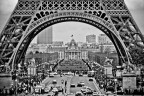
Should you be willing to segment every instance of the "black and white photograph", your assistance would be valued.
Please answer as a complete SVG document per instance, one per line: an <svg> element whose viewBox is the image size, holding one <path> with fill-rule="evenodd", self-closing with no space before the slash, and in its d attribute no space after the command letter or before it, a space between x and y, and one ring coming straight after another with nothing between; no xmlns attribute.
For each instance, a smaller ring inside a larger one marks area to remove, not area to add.
<svg viewBox="0 0 144 96"><path fill-rule="evenodd" d="M0 96L144 96L144 0L0 0Z"/></svg>

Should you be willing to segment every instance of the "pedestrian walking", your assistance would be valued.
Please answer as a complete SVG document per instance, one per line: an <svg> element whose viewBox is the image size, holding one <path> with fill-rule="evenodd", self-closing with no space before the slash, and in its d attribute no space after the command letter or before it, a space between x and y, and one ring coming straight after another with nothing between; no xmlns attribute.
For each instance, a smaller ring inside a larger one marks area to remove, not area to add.
<svg viewBox="0 0 144 96"><path fill-rule="evenodd" d="M64 89L62 87L62 94L64 94Z"/></svg>
<svg viewBox="0 0 144 96"><path fill-rule="evenodd" d="M65 86L65 94L67 90L67 89Z"/></svg>
<svg viewBox="0 0 144 96"><path fill-rule="evenodd" d="M61 81L62 85L64 82L63 78Z"/></svg>
<svg viewBox="0 0 144 96"><path fill-rule="evenodd" d="M2 94L5 95L6 93L5 85L2 90Z"/></svg>
<svg viewBox="0 0 144 96"><path fill-rule="evenodd" d="M65 81L65 87L67 85L67 81Z"/></svg>
<svg viewBox="0 0 144 96"><path fill-rule="evenodd" d="M25 93L27 96L28 94L28 90L26 88Z"/></svg>

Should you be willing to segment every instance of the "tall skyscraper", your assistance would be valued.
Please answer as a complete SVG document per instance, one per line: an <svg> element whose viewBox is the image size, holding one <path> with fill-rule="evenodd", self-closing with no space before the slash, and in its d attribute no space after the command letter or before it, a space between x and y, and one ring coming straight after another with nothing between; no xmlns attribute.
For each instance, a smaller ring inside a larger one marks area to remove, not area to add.
<svg viewBox="0 0 144 96"><path fill-rule="evenodd" d="M96 43L96 35L92 34L94 35L87 35L86 38L86 42L89 43Z"/></svg>
<svg viewBox="0 0 144 96"><path fill-rule="evenodd" d="M53 40L53 32L52 27L49 27L47 28L38 34L37 40L37 44L52 44Z"/></svg>
<svg viewBox="0 0 144 96"><path fill-rule="evenodd" d="M112 44L111 40L109 38L106 34L100 34L98 37L98 43L101 44Z"/></svg>

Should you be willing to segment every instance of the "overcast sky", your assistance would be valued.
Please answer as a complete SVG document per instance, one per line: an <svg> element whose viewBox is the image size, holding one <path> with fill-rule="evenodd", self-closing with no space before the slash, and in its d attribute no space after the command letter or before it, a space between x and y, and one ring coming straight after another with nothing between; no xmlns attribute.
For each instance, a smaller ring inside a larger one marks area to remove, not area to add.
<svg viewBox="0 0 144 96"><path fill-rule="evenodd" d="M77 23L65 22L66 23L57 24L53 26L53 35L54 41L67 41L71 39L70 36L73 35L77 42L78 41L83 41L84 43L85 39L85 36L90 34L94 34L96 35L100 34L100 31L96 28L92 26L85 24L81 23ZM140 29L143 34L144 34L144 18L143 20L144 16L144 0L125 0L125 2L127 5L132 15ZM8 20L8 19L10 16L10 15L14 8L18 0L0 0L0 32L1 32L4 26Z"/></svg>

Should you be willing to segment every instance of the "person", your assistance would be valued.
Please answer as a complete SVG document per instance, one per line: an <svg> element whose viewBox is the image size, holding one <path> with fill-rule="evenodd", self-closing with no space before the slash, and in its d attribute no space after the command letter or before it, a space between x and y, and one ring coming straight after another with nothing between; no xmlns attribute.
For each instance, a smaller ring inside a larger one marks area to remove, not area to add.
<svg viewBox="0 0 144 96"><path fill-rule="evenodd" d="M58 96L58 91L56 91L54 95L54 96Z"/></svg>
<svg viewBox="0 0 144 96"><path fill-rule="evenodd" d="M2 90L3 90L3 95L5 95L6 94L5 85Z"/></svg>
<svg viewBox="0 0 144 96"><path fill-rule="evenodd" d="M67 85L67 81L65 81L65 87Z"/></svg>
<svg viewBox="0 0 144 96"><path fill-rule="evenodd" d="M10 89L10 95L14 94L14 88L12 86Z"/></svg>
<svg viewBox="0 0 144 96"><path fill-rule="evenodd" d="M138 90L136 89L134 89L134 93L132 94L137 95L138 95Z"/></svg>
<svg viewBox="0 0 144 96"><path fill-rule="evenodd" d="M144 94L144 86L142 86L142 94Z"/></svg>
<svg viewBox="0 0 144 96"><path fill-rule="evenodd" d="M124 95L127 95L128 93L128 89L126 87L124 90Z"/></svg>
<svg viewBox="0 0 144 96"><path fill-rule="evenodd" d="M61 81L62 85L64 82L63 78Z"/></svg>
<svg viewBox="0 0 144 96"><path fill-rule="evenodd" d="M53 89L52 85L50 88L50 91L54 90Z"/></svg>
<svg viewBox="0 0 144 96"><path fill-rule="evenodd" d="M65 94L67 90L67 89L65 86Z"/></svg>
<svg viewBox="0 0 144 96"><path fill-rule="evenodd" d="M76 73L76 72L75 70L74 73L74 77Z"/></svg>
<svg viewBox="0 0 144 96"><path fill-rule="evenodd" d="M62 71L60 71L60 77L62 77Z"/></svg>
<svg viewBox="0 0 144 96"><path fill-rule="evenodd" d="M140 94L143 94L143 89L141 85L140 88Z"/></svg>
<svg viewBox="0 0 144 96"><path fill-rule="evenodd" d="M25 93L27 96L28 94L28 90L26 88Z"/></svg>
<svg viewBox="0 0 144 96"><path fill-rule="evenodd" d="M64 89L62 87L62 94L64 94Z"/></svg>
<svg viewBox="0 0 144 96"><path fill-rule="evenodd" d="M2 89L0 89L0 95L2 95Z"/></svg>

